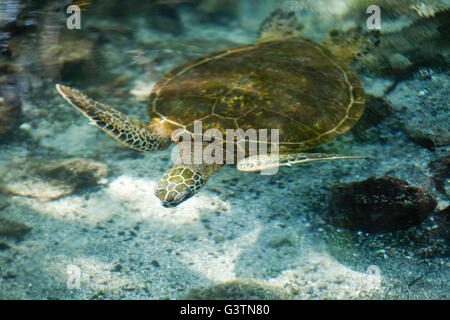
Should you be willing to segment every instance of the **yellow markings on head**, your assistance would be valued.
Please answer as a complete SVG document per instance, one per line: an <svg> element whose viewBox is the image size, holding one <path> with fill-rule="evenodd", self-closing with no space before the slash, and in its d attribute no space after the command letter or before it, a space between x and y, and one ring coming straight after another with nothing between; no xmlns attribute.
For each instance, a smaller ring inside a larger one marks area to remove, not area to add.
<svg viewBox="0 0 450 320"><path fill-rule="evenodd" d="M163 207L172 207L177 205L186 200L198 192L198 191L205 182L202 176L198 173L187 167L178 167L170 169L167 173L165 173L155 188L155 195L161 200Z"/></svg>

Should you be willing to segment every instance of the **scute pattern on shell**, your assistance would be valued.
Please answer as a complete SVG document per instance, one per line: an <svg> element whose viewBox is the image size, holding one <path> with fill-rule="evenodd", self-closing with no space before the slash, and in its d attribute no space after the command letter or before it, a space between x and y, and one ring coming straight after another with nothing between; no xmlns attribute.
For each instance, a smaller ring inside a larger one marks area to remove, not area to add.
<svg viewBox="0 0 450 320"><path fill-rule="evenodd" d="M364 107L364 91L356 75L323 47L305 39L294 39L266 42L233 48L211 54L188 63L173 70L157 82L150 97L148 110L151 118L156 118L170 132L181 127L192 134L194 120L202 120L203 130L214 128L221 130L225 136L225 130L240 128L245 129L279 129L280 139L280 149L299 150L310 148L350 129L363 113Z"/></svg>

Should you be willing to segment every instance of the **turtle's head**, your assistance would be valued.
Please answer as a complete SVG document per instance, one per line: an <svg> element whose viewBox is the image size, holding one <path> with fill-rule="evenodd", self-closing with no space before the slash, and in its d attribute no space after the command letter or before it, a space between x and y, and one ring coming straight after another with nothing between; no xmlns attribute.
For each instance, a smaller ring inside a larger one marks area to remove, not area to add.
<svg viewBox="0 0 450 320"><path fill-rule="evenodd" d="M200 188L205 184L205 180L201 174L195 171L190 168L181 166L169 169L163 176L158 183L155 189L155 195L161 200L161 204L165 207L173 207L178 205L191 197L198 192Z"/></svg>

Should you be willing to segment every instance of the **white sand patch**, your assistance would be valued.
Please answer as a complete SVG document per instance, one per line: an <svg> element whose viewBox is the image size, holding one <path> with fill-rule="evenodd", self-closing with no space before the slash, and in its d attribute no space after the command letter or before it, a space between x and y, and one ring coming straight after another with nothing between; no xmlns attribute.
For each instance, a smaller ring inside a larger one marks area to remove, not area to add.
<svg viewBox="0 0 450 320"><path fill-rule="evenodd" d="M383 277L382 270L377 266L369 266L365 272L358 272L339 263L335 259L325 252L311 252L302 258L301 266L294 269L288 269L283 271L278 277L263 281L266 285L287 289L300 295L300 298L306 298L312 294L322 298L328 296L334 299L347 299L362 298L371 296L376 292L380 293L386 288L382 286Z"/></svg>
<svg viewBox="0 0 450 320"><path fill-rule="evenodd" d="M202 274L204 277L216 282L223 282L237 279L235 271L235 264L241 254L249 247L255 244L262 230L262 225L257 225L254 229L231 241L227 242L219 248L211 248L210 250L206 250L204 245L188 248L182 253L182 261L188 265L193 270Z"/></svg>
<svg viewBox="0 0 450 320"><path fill-rule="evenodd" d="M213 196L206 192L203 192L174 208L165 208L161 206L159 199L154 195L154 190L157 183L153 180L122 175L110 183L109 186L105 189L105 193L111 198L121 202L129 211L139 212L142 218L177 225L181 225L198 221L201 210L229 210L231 205L221 200L218 196Z"/></svg>
<svg viewBox="0 0 450 320"><path fill-rule="evenodd" d="M55 280L65 283L68 287L68 289L77 290L81 289L85 292L91 291L96 292L100 291L104 293L133 287L132 284L136 282L131 276L117 272L113 272L114 268L113 264L104 262L97 258L92 256L72 258L65 256L61 256L59 261L54 263L50 268L55 270ZM79 284L79 288L76 288L77 284Z"/></svg>
<svg viewBox="0 0 450 320"><path fill-rule="evenodd" d="M72 195L51 201L42 201L42 199L26 198L16 201L23 201L34 210L58 218L80 221L89 224L93 224L110 219L113 215L125 215L140 220L151 220L176 225L199 223L201 210L220 210L222 213L231 209L229 204L206 192L202 193L180 205L174 208L164 208L154 194L154 189L156 184L153 180L122 175L114 180L102 191L94 193L88 198L84 196Z"/></svg>
<svg viewBox="0 0 450 320"><path fill-rule="evenodd" d="M140 80L136 80L135 82L134 80L134 87L130 92L130 94L134 96L137 101L147 101L155 83L155 82L144 81Z"/></svg>
<svg viewBox="0 0 450 320"><path fill-rule="evenodd" d="M120 212L118 205L113 201L111 201L102 197L93 197L88 200L83 196L77 196L73 195L52 201L44 202L37 199L28 198L24 198L21 200L33 209L41 213L49 215L56 218L80 221L89 224L94 224L98 222L107 220L112 216Z"/></svg>

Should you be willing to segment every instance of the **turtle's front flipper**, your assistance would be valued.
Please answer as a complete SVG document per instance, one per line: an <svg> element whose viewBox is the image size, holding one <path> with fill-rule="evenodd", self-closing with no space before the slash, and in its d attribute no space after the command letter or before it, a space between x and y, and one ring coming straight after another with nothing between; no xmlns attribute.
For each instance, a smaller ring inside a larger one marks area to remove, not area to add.
<svg viewBox="0 0 450 320"><path fill-rule="evenodd" d="M356 60L365 55L379 45L380 41L380 32L376 30L365 31L361 28L352 28L346 31L341 31L334 29L329 31L329 32L322 44L332 53L335 58L344 63L347 63L353 60Z"/></svg>
<svg viewBox="0 0 450 320"><path fill-rule="evenodd" d="M260 27L259 34L259 38L258 42L265 42L269 41L280 40L299 37L305 27L297 20L295 12L291 11L290 12L286 12L280 9L277 9L271 13L271 15L264 20Z"/></svg>
<svg viewBox="0 0 450 320"><path fill-rule="evenodd" d="M118 141L131 148L140 151L156 151L166 149L170 143L170 136L154 132L146 125L139 121L130 119L118 111L113 108L95 101L91 99L77 90L57 84L56 88L61 95L65 99L88 118L93 121L96 125Z"/></svg>
<svg viewBox="0 0 450 320"><path fill-rule="evenodd" d="M351 155L323 154L321 153L288 153L290 154L260 155L253 155L241 160L237 164L237 169L241 171L258 171L276 168L280 166L290 166L294 164L302 163L311 161L322 160L347 159L350 158L365 158L365 156Z"/></svg>

